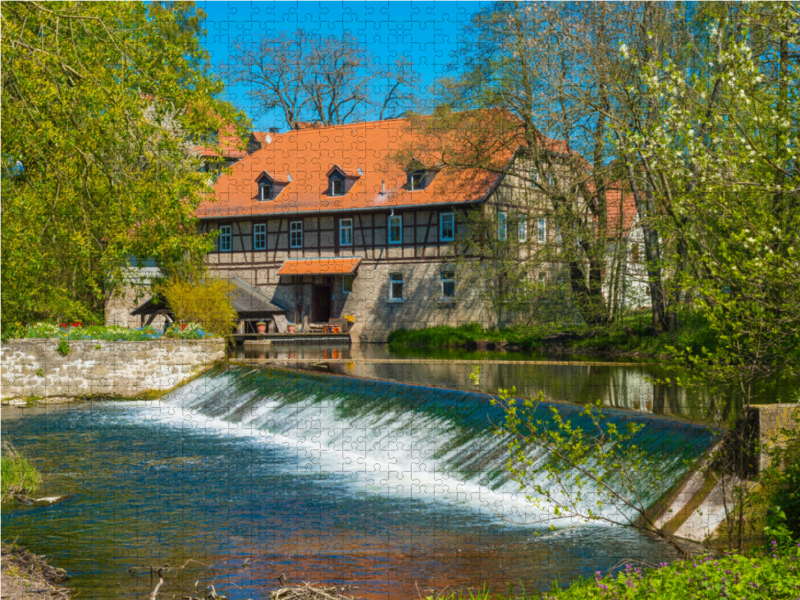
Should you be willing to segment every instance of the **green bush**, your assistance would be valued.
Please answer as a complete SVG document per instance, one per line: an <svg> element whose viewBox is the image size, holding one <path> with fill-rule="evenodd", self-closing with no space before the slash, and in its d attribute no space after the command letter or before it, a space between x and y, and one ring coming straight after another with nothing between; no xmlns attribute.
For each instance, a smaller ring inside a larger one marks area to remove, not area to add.
<svg viewBox="0 0 800 600"><path fill-rule="evenodd" d="M180 339L202 339L206 337L212 337L213 334L205 332L198 323L173 323L168 328L165 335L169 338Z"/></svg>
<svg viewBox="0 0 800 600"><path fill-rule="evenodd" d="M200 325L203 331L211 333L221 337L229 337L235 329L238 316L231 303L230 298L231 294L235 292L235 287L230 283L224 280L207 277L200 281L196 282L181 278L175 278L171 279L161 286L159 290L176 319L188 323L196 323Z"/></svg>
<svg viewBox="0 0 800 600"><path fill-rule="evenodd" d="M27 459L15 450L11 443L6 442L2 443L2 455L0 459L0 502L6 502L12 494L30 494L35 492L41 483L41 477L39 473Z"/></svg>
<svg viewBox="0 0 800 600"><path fill-rule="evenodd" d="M63 356L67 356L70 352L70 348L69 344L65 339L61 339L58 343L57 348L58 353Z"/></svg>
<svg viewBox="0 0 800 600"><path fill-rule="evenodd" d="M796 599L800 597L800 547L795 546L760 556L727 555L719 558L708 556L662 565L656 569L641 569L631 564L615 575L605 576L598 572L593 580L578 580L566 589L555 587L552 591L526 595L528 599L552 600L661 599L732 598L750 600L769 600ZM486 591L480 593L458 592L439 597L435 600L523 600L516 596L497 594Z"/></svg>
<svg viewBox="0 0 800 600"><path fill-rule="evenodd" d="M788 539L800 541L800 423L796 423L794 428L781 431L786 443L784 447L776 447L771 453L771 467L762 474L761 485L764 491L768 508L767 517L767 534L776 537L783 535ZM796 419L800 420L800 410Z"/></svg>

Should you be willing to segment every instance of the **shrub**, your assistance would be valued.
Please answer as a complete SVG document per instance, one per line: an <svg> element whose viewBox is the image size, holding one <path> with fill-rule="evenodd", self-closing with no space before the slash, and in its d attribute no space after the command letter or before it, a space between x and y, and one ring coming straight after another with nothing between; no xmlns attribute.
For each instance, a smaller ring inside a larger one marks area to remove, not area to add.
<svg viewBox="0 0 800 600"><path fill-rule="evenodd" d="M174 314L177 320L199 324L204 331L223 337L229 337L234 329L238 316L231 304L230 296L236 288L230 283L220 279L207 277L201 281L195 282L186 279L176 278L171 279L161 286L159 291Z"/></svg>
<svg viewBox="0 0 800 600"><path fill-rule="evenodd" d="M64 356L68 355L70 351L70 347L68 343L65 339L61 339L57 346L57 351L60 355Z"/></svg>
<svg viewBox="0 0 800 600"><path fill-rule="evenodd" d="M0 478L1 484L0 501L6 501L9 495L36 492L41 482L41 476L25 457L18 453L10 443L4 442L2 446L2 456L0 460Z"/></svg>
<svg viewBox="0 0 800 600"><path fill-rule="evenodd" d="M166 330L166 337L177 339L201 339L207 337L212 337L212 334L204 331L198 323L174 323Z"/></svg>

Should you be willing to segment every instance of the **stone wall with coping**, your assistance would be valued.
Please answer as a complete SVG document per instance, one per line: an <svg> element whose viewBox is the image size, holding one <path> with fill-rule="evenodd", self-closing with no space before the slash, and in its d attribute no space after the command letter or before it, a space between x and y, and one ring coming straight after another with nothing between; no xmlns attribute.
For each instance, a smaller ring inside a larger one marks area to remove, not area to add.
<svg viewBox="0 0 800 600"><path fill-rule="evenodd" d="M95 396L133 397L151 390L163 391L172 388L211 364L225 358L225 341L220 339L186 340L167 339L144 341L115 341L89 340L69 341L70 352L65 357L57 352L58 338L12 340L2 345L2 363L0 367L3 398L70 396L74 397Z"/></svg>

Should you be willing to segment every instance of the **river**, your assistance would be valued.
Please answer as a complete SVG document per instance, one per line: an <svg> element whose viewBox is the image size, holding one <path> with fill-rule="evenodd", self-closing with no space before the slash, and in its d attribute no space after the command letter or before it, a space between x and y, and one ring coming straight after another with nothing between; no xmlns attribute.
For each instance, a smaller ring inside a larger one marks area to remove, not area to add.
<svg viewBox="0 0 800 600"><path fill-rule="evenodd" d="M490 429L498 416L480 394L317 373L296 373L247 366L214 370L156 402L92 402L72 406L3 411L2 434L47 474L41 496L73 494L70 500L48 507L12 509L3 512L3 538L17 540L72 573L70 587L84 598L147 598L153 586L148 567L198 561L168 580L163 592L190 590L196 580L214 585L231 599L266 598L282 573L292 580L356 585L354 594L368 598L400 599L447 587L538 589L609 569L627 559L658 563L676 558L671 549L649 537L620 527L558 520L546 508L534 510L503 472L503 445ZM658 459L658 467L637 485L650 503L682 475L685 460L698 456L713 440L708 428L682 420L657 420L642 412L611 412L619 424L634 419L647 425L636 442ZM358 360L337 361L331 353L329 365L314 361L312 369L352 369L351 373L414 382L467 387L469 379L448 380L441 371L413 363L365 363L357 373ZM570 381L586 377L589 390L601 389L592 374L567 365ZM511 372L523 382L537 369L497 369L501 381ZM461 364L452 376L469 375Z"/></svg>

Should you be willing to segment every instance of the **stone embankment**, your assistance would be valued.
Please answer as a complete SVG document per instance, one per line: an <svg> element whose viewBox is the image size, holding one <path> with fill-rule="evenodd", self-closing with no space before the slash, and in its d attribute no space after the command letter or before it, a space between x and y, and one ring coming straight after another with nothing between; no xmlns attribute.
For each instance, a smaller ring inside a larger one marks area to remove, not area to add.
<svg viewBox="0 0 800 600"><path fill-rule="evenodd" d="M2 363L0 367L2 386L2 398L30 398L107 396L127 398L140 397L152 392L165 391L178 385L215 362L225 358L225 341L220 339L185 340L167 339L144 341L114 341L91 340L69 341L69 353L64 356L57 351L59 339L38 339L12 340L2 345Z"/></svg>

